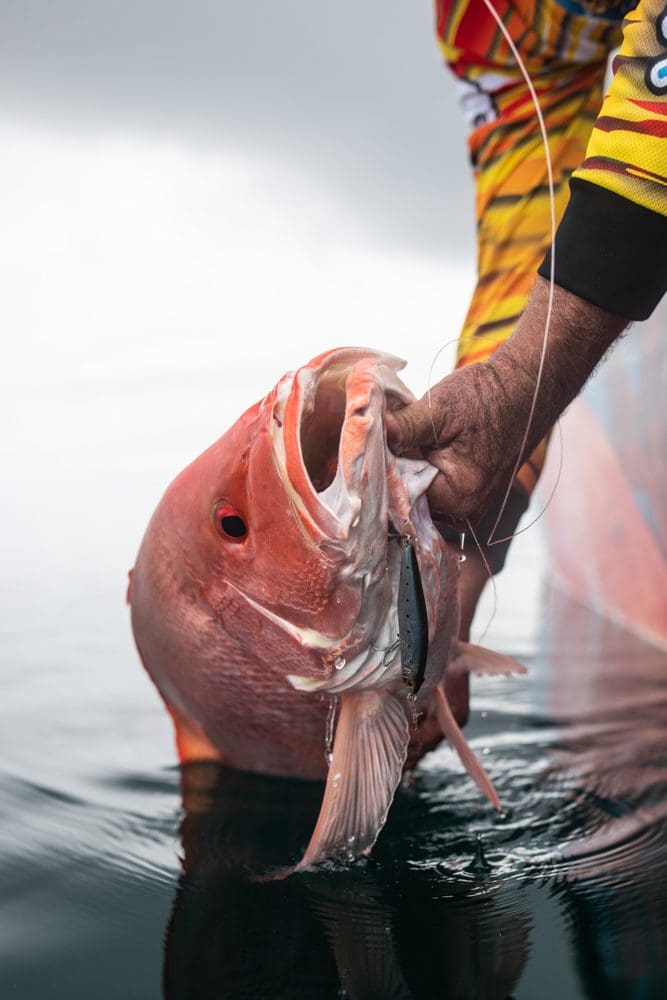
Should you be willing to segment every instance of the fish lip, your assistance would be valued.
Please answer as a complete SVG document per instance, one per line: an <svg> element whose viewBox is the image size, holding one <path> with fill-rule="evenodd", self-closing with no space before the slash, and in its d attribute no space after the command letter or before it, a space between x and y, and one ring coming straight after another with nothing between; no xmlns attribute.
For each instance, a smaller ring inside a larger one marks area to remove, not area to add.
<svg viewBox="0 0 667 1000"><path fill-rule="evenodd" d="M361 497L341 472L340 446L349 418L347 381L354 367L361 362L372 362L394 373L404 367L404 361L386 353L364 348L340 348L321 355L297 371L287 376L277 385L270 418L275 463L298 521L307 534L320 545L329 542L336 548L348 541L361 505ZM413 398L396 377L393 390L404 403ZM322 464L317 447L310 447L319 437L330 448ZM365 442L356 456L347 455L347 468L367 453L370 446ZM331 477L322 476L327 459L336 463L336 473ZM380 441L384 449L384 433Z"/></svg>

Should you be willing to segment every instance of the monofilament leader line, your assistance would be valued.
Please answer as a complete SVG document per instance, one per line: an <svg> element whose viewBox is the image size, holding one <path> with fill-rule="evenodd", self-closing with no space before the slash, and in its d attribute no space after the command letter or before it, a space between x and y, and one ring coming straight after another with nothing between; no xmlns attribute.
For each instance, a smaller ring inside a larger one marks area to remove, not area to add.
<svg viewBox="0 0 667 1000"><path fill-rule="evenodd" d="M532 424L543 373L552 314L555 279L556 240L555 200L553 175L547 131L535 88L516 46L500 16L489 0L482 0L505 38L528 88L538 120L545 154L549 197L551 248L548 300L543 341L536 381L526 426L517 458L495 521L486 542L487 546L504 543L532 527L542 516L552 501L560 480L563 461L563 444L560 420L557 425L559 434L559 464L553 488L542 510L528 525L508 536L498 539L493 537L497 529L507 504L509 496L519 469ZM484 632L485 635L495 616L497 605L497 592L491 571L479 541L468 518L466 518L467 525L493 584L493 610ZM431 387L434 366L442 352L450 344L446 344L438 350L430 366L427 392L430 412L431 408ZM432 419L434 439L437 443L437 432Z"/></svg>
<svg viewBox="0 0 667 1000"><path fill-rule="evenodd" d="M563 467L563 457L564 449L562 428L560 418L555 425L558 432L558 464L554 482L547 498L540 512L525 526L511 535L498 539L491 540L491 535L486 544L491 545L499 544L512 539L533 527L542 517L552 502L559 484ZM434 369L438 359L443 352L453 345L466 340L488 340L499 345L504 342L500 339L486 335L470 334L465 337L453 338L437 350L429 369L427 394L431 424L435 442L437 442L437 430L432 415L431 391ZM473 534L474 542L479 546L478 538ZM500 517L500 514L495 524L494 531ZM471 522L466 517L466 521L469 526ZM516 473L516 468L513 476L512 483Z"/></svg>
<svg viewBox="0 0 667 1000"><path fill-rule="evenodd" d="M483 0L506 40L528 88L539 123L545 154L548 184L550 213L551 251L548 300L542 348L535 385L527 422L518 455L497 516L486 542L488 546L506 542L529 529L541 518L553 499L561 476L563 457L562 430L558 422L559 440L559 464L553 488L542 510L529 524L510 535L499 539L493 537L498 527L518 471L521 465L521 460L531 428L542 378L552 314L555 279L556 244L555 199L553 177L547 131L535 89L521 57L505 25L490 0ZM428 382L429 409L431 404L431 384L435 363L442 352L450 344L446 344L437 351L430 368ZM433 421L434 438L437 442L437 432Z"/></svg>
<svg viewBox="0 0 667 1000"><path fill-rule="evenodd" d="M490 0L482 0L496 22L512 53L529 90L539 123L544 147L548 181L551 235L551 250L549 284L549 290L543 342L535 386L528 418L520 449L497 516L486 543L488 545L499 544L513 538L517 532L502 539L493 539L505 509L515 479L520 467L533 420L544 367L552 312L555 281L556 239L555 203L553 175L547 131L535 89L521 57L505 25Z"/></svg>

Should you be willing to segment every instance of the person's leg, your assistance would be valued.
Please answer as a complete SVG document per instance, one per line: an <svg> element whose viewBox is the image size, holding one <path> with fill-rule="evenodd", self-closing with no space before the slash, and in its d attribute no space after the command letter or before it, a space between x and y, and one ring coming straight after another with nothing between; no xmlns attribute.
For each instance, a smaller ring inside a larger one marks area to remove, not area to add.
<svg viewBox="0 0 667 1000"><path fill-rule="evenodd" d="M487 513L478 524L464 533L464 552L465 558L460 567L459 593L460 601L460 616L459 639L469 641L471 627L478 601L488 580L503 569L513 536L528 505L529 495L517 482L510 492L501 515L498 517L500 502ZM437 521L436 526L450 546L460 546L461 534L456 529Z"/></svg>
<svg viewBox="0 0 667 1000"><path fill-rule="evenodd" d="M489 571L483 560L479 551L471 546L466 546L466 558L461 567L459 586L460 610L459 639L466 642L470 640L470 632L476 609L483 590L489 579Z"/></svg>

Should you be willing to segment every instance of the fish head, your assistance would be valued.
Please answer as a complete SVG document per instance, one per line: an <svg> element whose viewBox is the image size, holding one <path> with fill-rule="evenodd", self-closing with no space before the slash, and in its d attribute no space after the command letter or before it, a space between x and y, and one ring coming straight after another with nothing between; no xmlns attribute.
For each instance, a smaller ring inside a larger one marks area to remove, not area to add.
<svg viewBox="0 0 667 1000"><path fill-rule="evenodd" d="M191 664L215 654L231 661L268 655L284 674L326 685L343 659L352 659L381 627L393 598L387 572L388 523L393 513L384 426L385 406L401 406L413 398L395 374L404 363L388 355L355 347L331 351L283 377L265 398L252 407L218 440L181 473L168 488L147 529L132 576L129 596L136 642L149 672L159 679L164 661L178 659Z"/></svg>

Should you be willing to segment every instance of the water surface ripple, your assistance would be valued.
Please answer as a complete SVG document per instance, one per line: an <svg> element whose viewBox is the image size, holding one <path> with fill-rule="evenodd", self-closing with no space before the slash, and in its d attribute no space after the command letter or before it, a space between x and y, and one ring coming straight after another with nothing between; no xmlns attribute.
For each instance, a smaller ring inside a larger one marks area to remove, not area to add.
<svg viewBox="0 0 667 1000"><path fill-rule="evenodd" d="M312 872L276 881L270 875L297 860L311 832L321 797L320 785L236 773L211 765L174 768L168 731L152 694L130 710L119 690L105 692L107 716L100 705L83 718L53 692L53 720L47 726L15 673L8 688L12 714L4 731L14 749L2 771L0 986L2 997L196 997L506 998L511 997L663 997L667 984L667 657L552 593L544 613L545 633L527 660L528 678L477 681L468 735L496 784L505 811L498 815L481 799L447 745L435 750L403 784L371 858L350 865L330 864ZM24 739L32 718L34 739Z"/></svg>

